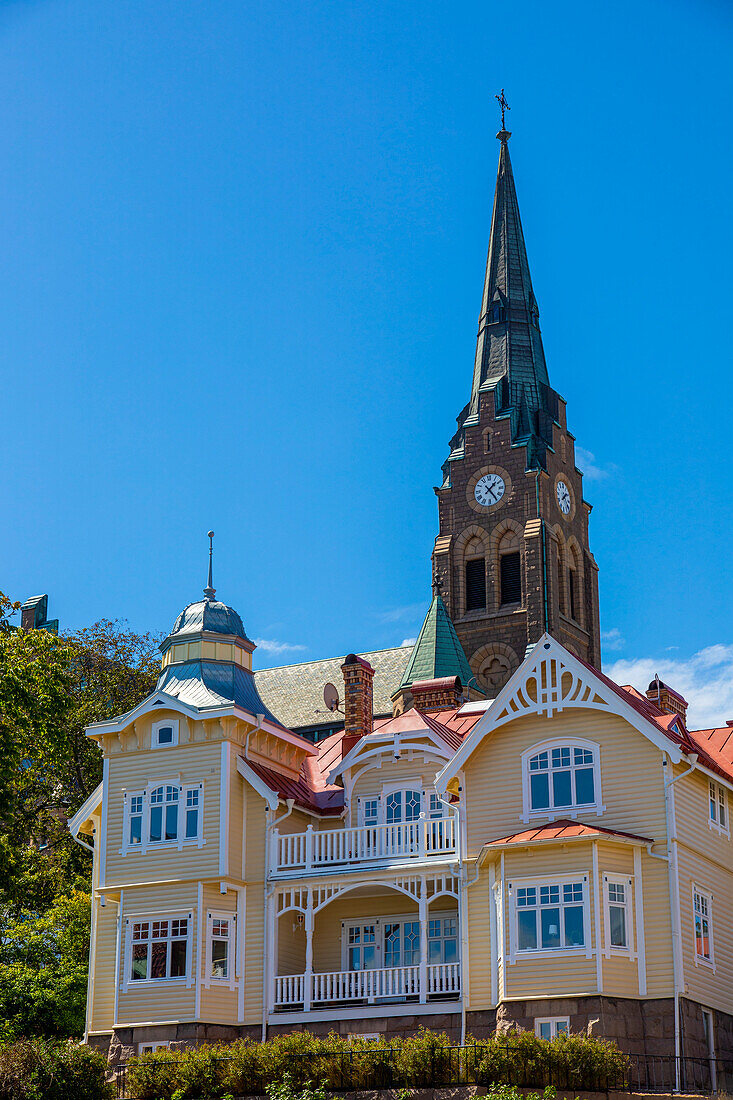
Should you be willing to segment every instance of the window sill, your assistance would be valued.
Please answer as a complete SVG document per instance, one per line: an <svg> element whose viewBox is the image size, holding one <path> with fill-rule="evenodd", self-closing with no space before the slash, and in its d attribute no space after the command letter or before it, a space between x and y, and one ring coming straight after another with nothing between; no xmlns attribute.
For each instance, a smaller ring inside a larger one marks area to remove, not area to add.
<svg viewBox="0 0 733 1100"><path fill-rule="evenodd" d="M176 976L178 977L150 979L130 979L124 986L125 992L132 988L156 986L164 986L180 984L185 984L188 980L187 976Z"/></svg>
<svg viewBox="0 0 733 1100"><path fill-rule="evenodd" d="M722 827L718 823L713 821L712 819L708 819L708 824L710 829L715 832L719 835L730 839L730 832L729 828Z"/></svg>
<svg viewBox="0 0 733 1100"><path fill-rule="evenodd" d="M129 845L118 850L118 854L122 856L135 853L143 855L149 852L162 851L171 851L180 850L186 847L192 847L197 846L200 848L207 842L201 838L188 838L180 841L152 842L145 845Z"/></svg>
<svg viewBox="0 0 733 1100"><path fill-rule="evenodd" d="M525 823L542 819L545 819L550 822L563 818L570 818L575 819L585 814L592 814L596 816L600 816L605 812L606 808L605 804L594 804L585 806L538 810L531 810L523 815L522 820Z"/></svg>
<svg viewBox="0 0 733 1100"><path fill-rule="evenodd" d="M695 955L695 966L701 965L709 969L714 973L716 969L714 961Z"/></svg>
<svg viewBox="0 0 733 1100"><path fill-rule="evenodd" d="M583 947L544 949L517 950L509 960L509 964L515 964L520 961L537 959L538 958L550 958L587 957L587 951L584 945Z"/></svg>

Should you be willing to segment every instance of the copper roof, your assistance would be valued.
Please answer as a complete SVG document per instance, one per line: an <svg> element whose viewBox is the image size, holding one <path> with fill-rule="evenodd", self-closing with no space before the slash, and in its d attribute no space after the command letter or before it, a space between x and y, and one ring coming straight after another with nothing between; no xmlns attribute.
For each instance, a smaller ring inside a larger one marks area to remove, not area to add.
<svg viewBox="0 0 733 1100"><path fill-rule="evenodd" d="M617 838L645 844L653 841L631 833L614 830L569 819L558 819L553 822L530 828L487 842L485 848L513 845L524 845L551 841L564 842L570 840L608 838Z"/></svg>

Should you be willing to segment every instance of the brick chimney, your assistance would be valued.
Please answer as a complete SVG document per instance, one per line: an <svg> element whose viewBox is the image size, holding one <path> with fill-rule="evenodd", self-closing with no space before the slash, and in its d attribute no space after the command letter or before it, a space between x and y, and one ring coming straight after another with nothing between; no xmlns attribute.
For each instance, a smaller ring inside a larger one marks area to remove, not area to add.
<svg viewBox="0 0 733 1100"><path fill-rule="evenodd" d="M361 738L371 732L373 724L373 686L374 668L366 661L352 653L347 656L341 668L345 684L343 755L346 755Z"/></svg>
<svg viewBox="0 0 733 1100"><path fill-rule="evenodd" d="M664 713L678 715L686 722L688 703L682 696L656 677L650 683L645 696L660 708Z"/></svg>
<svg viewBox="0 0 733 1100"><path fill-rule="evenodd" d="M411 686L414 707L418 710L425 712L458 708L464 700L462 683L459 676L450 676L431 680L415 681Z"/></svg>

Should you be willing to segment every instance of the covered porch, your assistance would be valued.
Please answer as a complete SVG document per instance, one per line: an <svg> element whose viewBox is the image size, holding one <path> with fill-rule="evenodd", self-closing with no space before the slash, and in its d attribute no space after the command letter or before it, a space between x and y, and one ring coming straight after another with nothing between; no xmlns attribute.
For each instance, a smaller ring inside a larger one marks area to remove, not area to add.
<svg viewBox="0 0 733 1100"><path fill-rule="evenodd" d="M457 878L451 874L402 877L398 880L313 885L276 889L271 902L272 968L269 984L269 1013L317 1013L359 1007L387 1013L391 1006L411 1004L424 1013L445 1011L447 1001L454 1011L461 992L459 891Z"/></svg>

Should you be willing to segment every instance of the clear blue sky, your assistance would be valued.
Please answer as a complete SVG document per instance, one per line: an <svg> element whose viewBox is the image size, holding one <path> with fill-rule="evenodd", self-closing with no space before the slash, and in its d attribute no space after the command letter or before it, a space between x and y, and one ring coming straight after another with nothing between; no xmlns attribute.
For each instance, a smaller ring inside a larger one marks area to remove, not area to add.
<svg viewBox="0 0 733 1100"><path fill-rule="evenodd" d="M498 147L495 91L507 88L511 149L552 384L568 399L568 421L597 476L586 479L609 660L653 658L675 645L678 660L733 642L731 550L731 151L733 11L723 0L622 0L610 6L578 2L459 3L190 0L7 0L0 9L0 329L4 359L1 588L16 598L49 591L51 612L67 628L118 615L138 629L167 629L181 605L197 597L205 581L207 528L216 529L216 587L241 613L250 635L271 642L259 665L396 644L415 633L429 596L429 558L437 522L435 485L457 415L468 397Z"/></svg>

